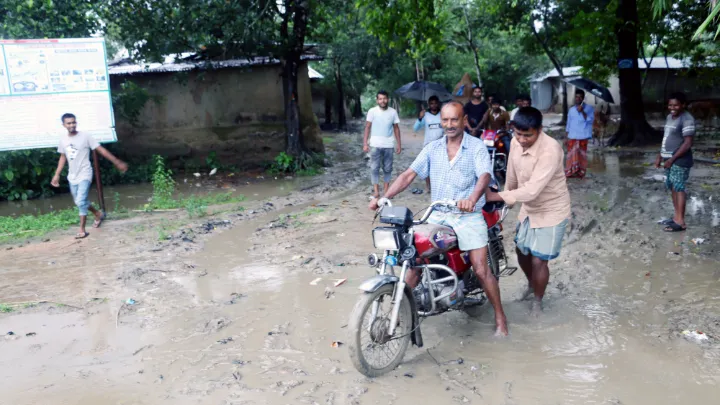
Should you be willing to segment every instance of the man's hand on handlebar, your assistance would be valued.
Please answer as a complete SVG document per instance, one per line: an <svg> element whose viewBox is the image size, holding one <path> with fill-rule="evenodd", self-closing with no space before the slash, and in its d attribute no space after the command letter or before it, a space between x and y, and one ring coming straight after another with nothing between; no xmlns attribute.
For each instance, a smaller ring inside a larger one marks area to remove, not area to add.
<svg viewBox="0 0 720 405"><path fill-rule="evenodd" d="M474 212L476 203L478 202L468 199L463 199L465 200L459 200L457 203L457 208L462 211L465 212Z"/></svg>
<svg viewBox="0 0 720 405"><path fill-rule="evenodd" d="M372 198L370 202L368 207L371 211L375 211L379 208L378 203L378 198Z"/></svg>

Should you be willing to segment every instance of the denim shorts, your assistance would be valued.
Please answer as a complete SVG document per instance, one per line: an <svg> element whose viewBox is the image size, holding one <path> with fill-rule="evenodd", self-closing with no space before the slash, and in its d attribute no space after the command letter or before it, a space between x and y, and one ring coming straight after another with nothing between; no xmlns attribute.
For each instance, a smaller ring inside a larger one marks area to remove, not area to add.
<svg viewBox="0 0 720 405"><path fill-rule="evenodd" d="M560 224L554 226L539 228L531 228L529 218L525 218L522 222L517 224L515 242L518 250L525 256L530 255L546 261L554 259L558 257L560 253L562 243L568 222L568 219L563 220Z"/></svg>
<svg viewBox="0 0 720 405"><path fill-rule="evenodd" d="M457 237L460 250L465 251L469 251L486 247L488 244L488 230L486 222L482 213L477 212L465 213L458 213L434 211L427 221L430 223L452 227Z"/></svg>
<svg viewBox="0 0 720 405"><path fill-rule="evenodd" d="M85 180L75 184L70 183L70 190L74 200L76 206L78 207L80 216L87 216L89 204L88 199L89 190L91 185L91 180Z"/></svg>

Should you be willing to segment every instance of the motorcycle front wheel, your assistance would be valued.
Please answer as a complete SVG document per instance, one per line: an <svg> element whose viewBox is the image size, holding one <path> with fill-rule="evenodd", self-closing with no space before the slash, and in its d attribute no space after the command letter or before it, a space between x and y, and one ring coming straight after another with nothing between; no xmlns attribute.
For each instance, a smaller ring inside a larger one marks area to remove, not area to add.
<svg viewBox="0 0 720 405"><path fill-rule="evenodd" d="M348 347L351 359L355 368L367 377L377 377L395 369L401 362L409 344L412 330L412 314L408 297L403 294L398 317L398 324L392 337L388 334L392 309L394 304L392 298L395 285L388 284L371 293L364 293L359 299L351 313L348 325Z"/></svg>

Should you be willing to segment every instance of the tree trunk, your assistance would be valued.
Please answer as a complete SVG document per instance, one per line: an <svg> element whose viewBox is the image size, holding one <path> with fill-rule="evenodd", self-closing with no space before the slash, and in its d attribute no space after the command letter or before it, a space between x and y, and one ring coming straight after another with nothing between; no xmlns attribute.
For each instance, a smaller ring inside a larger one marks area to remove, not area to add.
<svg viewBox="0 0 720 405"><path fill-rule="evenodd" d="M474 38L472 31L472 28L470 23L470 19L467 7L463 7L463 12L466 25L466 39L469 47L473 54L475 67L477 78L477 86L482 88L483 86L481 77L481 73L479 63L479 56L477 48L475 45Z"/></svg>
<svg viewBox="0 0 720 405"><path fill-rule="evenodd" d="M332 124L332 104L333 96L332 91L328 90L324 91L325 104L324 108L325 112L325 124L328 126Z"/></svg>
<svg viewBox="0 0 720 405"><path fill-rule="evenodd" d="M561 121L559 124L564 126L567 122L569 108L567 100L567 85L566 83L562 65L551 50L546 42L542 40L542 39L535 28L533 19L531 19L530 26L533 35L541 46L553 65L557 71L560 79L563 83L563 113Z"/></svg>
<svg viewBox="0 0 720 405"><path fill-rule="evenodd" d="M285 0L280 32L281 32L283 54L281 58L283 71L282 75L285 110L286 132L286 152L292 156L299 157L305 153L305 149L300 122L298 99L298 72L301 62L301 57L304 51L304 45L307 29L307 23L309 12L309 2L302 0Z"/></svg>
<svg viewBox="0 0 720 405"><path fill-rule="evenodd" d="M358 95L356 95L354 101L353 114L353 118L362 118L363 113L362 112L361 97L358 93Z"/></svg>
<svg viewBox="0 0 720 405"><path fill-rule="evenodd" d="M608 145L645 145L656 140L657 132L648 123L645 116L641 84L642 86L641 74L637 62L639 54L637 36L638 16L636 0L619 0L617 12L618 22L615 31L619 47L619 72L621 120L618 130L609 140Z"/></svg>
<svg viewBox="0 0 720 405"><path fill-rule="evenodd" d="M304 145L302 141L302 135L299 118L299 110L297 102L297 82L298 62L291 59L299 59L299 57L295 58L290 54L288 59L284 61L283 72L283 87L285 103L286 139L286 152L292 156L299 156L304 150Z"/></svg>
<svg viewBox="0 0 720 405"><path fill-rule="evenodd" d="M338 122L338 129L344 130L347 126L347 121L345 111L345 98L343 89L342 78L340 68L340 64L336 62L335 67L335 78L337 89L337 100Z"/></svg>

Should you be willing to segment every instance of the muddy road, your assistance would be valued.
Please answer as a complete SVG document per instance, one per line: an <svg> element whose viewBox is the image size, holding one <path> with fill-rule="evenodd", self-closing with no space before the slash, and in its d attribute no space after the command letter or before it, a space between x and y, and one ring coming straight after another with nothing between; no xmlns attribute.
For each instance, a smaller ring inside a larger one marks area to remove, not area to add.
<svg viewBox="0 0 720 405"><path fill-rule="evenodd" d="M538 319L530 317L528 303L516 301L527 284L520 272L500 282L511 333L507 340L493 339L492 311L487 307L430 318L422 324L426 348L410 348L400 369L370 381L352 368L344 345L334 349L331 343L346 341L347 317L358 296L358 284L373 273L363 262L373 248L370 236L372 213L366 210L369 186L358 133L334 134L330 150L338 163L323 175L295 187L295 191L217 209L216 215L191 221L184 213L150 214L109 222L80 243L63 234L52 235L49 242L4 246L0 252L0 302L17 304L13 312L0 314L0 402L10 404L379 404L454 403L519 405L534 404L643 404L714 403L720 382L720 221L719 168L699 165L693 173L687 233L665 234L656 222L673 210L648 156L593 155L588 180L570 182L574 216L560 258L552 263L545 315ZM395 170L405 169L422 144L404 127L405 149ZM405 192L395 200L416 210L426 207L429 197ZM513 212L505 223L506 249L512 251ZM686 330L702 330L710 339L698 341L681 333ZM254 194L252 185L238 193Z"/></svg>

